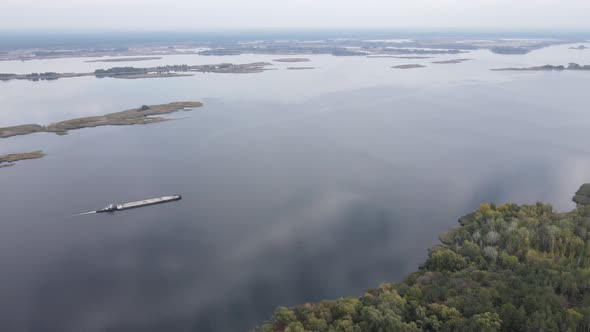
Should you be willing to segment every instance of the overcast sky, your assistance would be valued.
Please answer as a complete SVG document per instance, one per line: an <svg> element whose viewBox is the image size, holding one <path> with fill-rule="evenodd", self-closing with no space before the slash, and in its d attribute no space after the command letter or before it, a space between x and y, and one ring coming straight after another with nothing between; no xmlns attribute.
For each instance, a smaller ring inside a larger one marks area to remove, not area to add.
<svg viewBox="0 0 590 332"><path fill-rule="evenodd" d="M506 29L529 28L560 29L590 29L590 0L350 0L0 0L0 29L66 29L70 28L107 29L194 30L228 28L343 28L502 28Z"/></svg>

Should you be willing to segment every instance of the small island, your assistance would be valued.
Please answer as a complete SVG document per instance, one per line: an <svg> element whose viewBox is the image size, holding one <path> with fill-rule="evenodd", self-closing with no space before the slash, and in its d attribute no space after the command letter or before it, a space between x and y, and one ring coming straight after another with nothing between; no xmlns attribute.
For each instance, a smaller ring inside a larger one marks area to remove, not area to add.
<svg viewBox="0 0 590 332"><path fill-rule="evenodd" d="M287 67L288 70L310 70L315 69L315 67Z"/></svg>
<svg viewBox="0 0 590 332"><path fill-rule="evenodd" d="M584 45L580 45L576 47L569 47L569 49L574 50L584 50L588 49L588 47Z"/></svg>
<svg viewBox="0 0 590 332"><path fill-rule="evenodd" d="M33 151L35 152L21 153L10 154L4 155L0 155L0 168L2 168L14 166L17 161L35 159L41 158L45 156L45 154L41 151Z"/></svg>
<svg viewBox="0 0 590 332"><path fill-rule="evenodd" d="M563 71L567 70L574 71L590 71L590 65L580 65L576 63L570 63L567 67L562 65L550 65L538 66L518 68L506 68L490 69L493 71Z"/></svg>
<svg viewBox="0 0 590 332"><path fill-rule="evenodd" d="M406 59L410 60L413 59L430 59L433 57L423 56L403 56L385 55L368 55L367 58L387 58Z"/></svg>
<svg viewBox="0 0 590 332"><path fill-rule="evenodd" d="M203 104L199 102L175 102L171 103L158 105L144 105L139 108L98 116L78 118L54 123L44 126L36 124L30 124L0 128L0 138L5 138L20 135L25 135L42 132L53 133L60 135L65 135L70 130L111 125L126 125L147 124L161 122L171 120L167 118L153 116L167 114L183 110L189 110L197 107L201 107Z"/></svg>
<svg viewBox="0 0 590 332"><path fill-rule="evenodd" d="M431 63L436 64L456 64L472 60L473 59L469 59L464 58L460 59L456 59L440 61L434 61Z"/></svg>
<svg viewBox="0 0 590 332"><path fill-rule="evenodd" d="M426 66L418 64L406 64L402 65L393 66L390 68L399 69L412 69L421 68L425 68Z"/></svg>
<svg viewBox="0 0 590 332"><path fill-rule="evenodd" d="M307 62L311 61L310 59L306 58L283 58L279 59L274 59L273 61L277 62L292 63L303 62Z"/></svg>
<svg viewBox="0 0 590 332"><path fill-rule="evenodd" d="M84 62L91 63L100 63L121 62L131 62L140 61L159 60L163 58L161 57L130 57L126 58L113 58L107 59L89 60Z"/></svg>

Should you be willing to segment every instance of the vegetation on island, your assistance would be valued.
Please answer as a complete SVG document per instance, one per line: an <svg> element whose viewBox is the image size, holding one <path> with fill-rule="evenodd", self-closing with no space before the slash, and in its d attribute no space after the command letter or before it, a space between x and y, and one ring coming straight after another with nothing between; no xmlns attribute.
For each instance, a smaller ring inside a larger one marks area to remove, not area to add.
<svg viewBox="0 0 590 332"><path fill-rule="evenodd" d="M590 184L586 184L576 194L577 209L566 213L556 213L550 205L539 203L532 205L502 204L481 204L478 210L458 220L461 226L439 236L442 243L431 248L426 261L417 272L410 275L402 282L382 285L378 288L369 290L359 298L345 298L313 304L309 303L292 308L279 307L270 320L254 330L258 332L304 332L308 331L327 332L445 331L485 332L502 331L590 331L590 204Z"/></svg>

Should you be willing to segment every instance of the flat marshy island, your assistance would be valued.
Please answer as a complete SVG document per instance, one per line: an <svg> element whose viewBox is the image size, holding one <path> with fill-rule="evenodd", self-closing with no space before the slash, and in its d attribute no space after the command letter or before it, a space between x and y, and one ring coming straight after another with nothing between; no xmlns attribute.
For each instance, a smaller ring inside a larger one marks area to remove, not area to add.
<svg viewBox="0 0 590 332"><path fill-rule="evenodd" d="M404 64L402 65L392 66L393 69L410 69L425 68L426 66L418 64Z"/></svg>
<svg viewBox="0 0 590 332"><path fill-rule="evenodd" d="M67 134L69 130L111 125L124 125L147 124L171 120L168 118L159 117L156 115L162 115L184 110L188 110L204 105L200 102L186 101L188 102L175 102L166 104L154 105L144 105L138 108L99 116L95 116L72 119L50 124L45 126L36 124L28 124L16 126L0 128L0 138L5 138L20 135L24 135L42 132L55 133L59 135Z"/></svg>
<svg viewBox="0 0 590 332"><path fill-rule="evenodd" d="M41 151L33 151L35 152L21 153L10 154L4 155L0 155L0 168L14 166L17 161L33 159L36 159L44 157L46 155Z"/></svg>

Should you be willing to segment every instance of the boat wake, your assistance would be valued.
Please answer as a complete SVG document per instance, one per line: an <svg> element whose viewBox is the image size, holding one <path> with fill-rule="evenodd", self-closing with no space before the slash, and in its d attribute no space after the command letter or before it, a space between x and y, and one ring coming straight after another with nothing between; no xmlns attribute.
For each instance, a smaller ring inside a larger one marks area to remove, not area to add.
<svg viewBox="0 0 590 332"><path fill-rule="evenodd" d="M73 215L71 216L73 217L86 215L98 213L95 211L89 211L91 212L87 212Z"/></svg>

